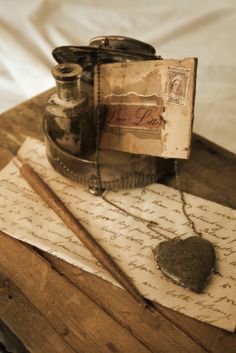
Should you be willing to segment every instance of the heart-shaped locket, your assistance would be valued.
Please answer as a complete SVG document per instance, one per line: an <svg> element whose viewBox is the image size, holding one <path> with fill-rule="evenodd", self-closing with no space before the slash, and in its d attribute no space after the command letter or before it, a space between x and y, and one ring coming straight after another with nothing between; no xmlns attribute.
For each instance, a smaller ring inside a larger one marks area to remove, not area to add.
<svg viewBox="0 0 236 353"><path fill-rule="evenodd" d="M177 239L160 242L153 252L156 261L161 271L176 283L181 285L197 293L202 292L206 284L209 277L215 269L215 252L213 246L209 241L198 236L193 236L183 240Z"/></svg>

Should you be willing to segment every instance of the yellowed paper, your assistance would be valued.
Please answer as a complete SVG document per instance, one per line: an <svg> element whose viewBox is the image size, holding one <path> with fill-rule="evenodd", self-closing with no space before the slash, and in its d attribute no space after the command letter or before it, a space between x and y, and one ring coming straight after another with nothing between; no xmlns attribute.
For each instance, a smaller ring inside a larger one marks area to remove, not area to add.
<svg viewBox="0 0 236 353"><path fill-rule="evenodd" d="M158 60L130 62L101 65L99 79L96 71L94 84L95 94L95 107L97 103L99 89L100 102L105 120L99 145L103 148L127 152L172 158L188 158L190 151L190 146L193 118L197 59L193 58L178 60Z"/></svg>
<svg viewBox="0 0 236 353"><path fill-rule="evenodd" d="M115 192L108 192L105 197L120 208L113 206L100 197L91 195L85 187L69 181L52 170L46 158L44 145L34 139L28 139L21 149L20 156L30 163L33 167L56 192L74 214L80 219L83 224L111 255L132 280L144 296L161 304L195 318L230 331L234 331L236 319L236 277L235 273L236 263L236 211L212 202L187 194L188 213L195 223L198 230L203 233L205 238L210 240L216 249L217 259L217 265L220 275L213 275L211 283L205 290L203 294L196 294L167 280L157 268L151 251L160 241L178 236L183 239L192 235L192 231L188 226L183 214L179 192L172 188L159 184L153 184L143 189L137 189ZM54 213L41 201L40 197L31 190L27 183L20 175L14 164L10 163L5 169L0 172L0 229L12 236L33 245L85 270L95 274L116 285L116 281L109 275ZM157 225L148 225L149 221L157 222ZM124 213L122 209L127 210L131 214Z"/></svg>

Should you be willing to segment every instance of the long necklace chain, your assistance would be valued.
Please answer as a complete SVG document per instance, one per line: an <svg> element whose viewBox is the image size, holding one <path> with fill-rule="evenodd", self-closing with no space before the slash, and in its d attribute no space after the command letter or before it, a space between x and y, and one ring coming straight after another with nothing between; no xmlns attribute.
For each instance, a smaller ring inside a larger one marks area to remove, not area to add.
<svg viewBox="0 0 236 353"><path fill-rule="evenodd" d="M134 215L130 212L124 209L108 199L107 199L106 195L106 191L102 187L102 183L100 166L99 159L99 147L101 132L101 120L102 118L101 101L101 52L100 47L98 47L97 54L97 96L96 119L96 155L95 157L96 169L97 189L94 194L100 195L103 200L107 203L129 216L145 225L149 229L155 233L162 236L164 239L169 240L167 236L153 228L155 226L159 226L158 222L146 220L141 217ZM186 209L187 208L187 204L180 180L180 177L178 161L175 159L174 163L175 177L177 190L179 191L181 200L182 211L188 221L188 225L192 228L193 231L196 236L202 237L202 233L197 230L195 225L193 221L190 217ZM221 276L220 272L215 268L213 274ZM141 192L144 193L146 188L144 186ZM177 235L176 239L181 239Z"/></svg>

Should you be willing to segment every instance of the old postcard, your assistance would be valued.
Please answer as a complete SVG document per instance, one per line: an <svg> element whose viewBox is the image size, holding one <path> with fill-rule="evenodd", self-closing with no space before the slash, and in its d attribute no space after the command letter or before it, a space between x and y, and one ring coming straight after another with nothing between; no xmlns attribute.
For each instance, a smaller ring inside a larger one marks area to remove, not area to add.
<svg viewBox="0 0 236 353"><path fill-rule="evenodd" d="M104 121L100 141L100 147L106 149L171 158L189 158L193 118L197 61L196 57L181 60L159 60L106 64L100 66L99 75L95 72L94 90L95 106L98 102L98 90L100 107Z"/></svg>

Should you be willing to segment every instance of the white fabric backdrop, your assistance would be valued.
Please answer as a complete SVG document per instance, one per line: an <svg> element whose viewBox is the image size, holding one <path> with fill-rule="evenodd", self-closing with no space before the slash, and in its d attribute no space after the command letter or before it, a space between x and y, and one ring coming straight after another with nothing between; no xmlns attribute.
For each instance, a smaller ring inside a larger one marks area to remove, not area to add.
<svg viewBox="0 0 236 353"><path fill-rule="evenodd" d="M52 49L57 46L70 44L77 45L87 45L92 37L103 34L120 34L146 41L153 45L164 58L178 58L195 56L199 58L194 131L236 153L236 108L235 101L236 63L235 59L236 53L235 39L236 27L236 0L142 0L97 0L0 0L0 111L4 111L26 99L43 91L54 85L50 72L51 66L55 63L51 55Z"/></svg>

